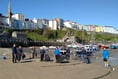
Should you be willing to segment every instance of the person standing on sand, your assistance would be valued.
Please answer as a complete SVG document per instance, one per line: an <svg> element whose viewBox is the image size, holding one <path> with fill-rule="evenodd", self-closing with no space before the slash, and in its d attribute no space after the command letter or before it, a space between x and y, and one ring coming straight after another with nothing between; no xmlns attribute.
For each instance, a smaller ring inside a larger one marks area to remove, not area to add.
<svg viewBox="0 0 118 79"><path fill-rule="evenodd" d="M102 56L104 63L105 67L108 68L108 64L109 52L106 48L104 48L103 47Z"/></svg>
<svg viewBox="0 0 118 79"><path fill-rule="evenodd" d="M54 49L54 54L56 59L56 63L59 63L61 61L60 58L60 51L57 46L55 50Z"/></svg>
<svg viewBox="0 0 118 79"><path fill-rule="evenodd" d="M32 55L32 59L37 58L37 54L36 49L33 45L32 51L33 49Z"/></svg>
<svg viewBox="0 0 118 79"><path fill-rule="evenodd" d="M42 46L40 49L40 61L43 61L44 60L45 50Z"/></svg>
<svg viewBox="0 0 118 79"><path fill-rule="evenodd" d="M23 50L21 46L19 46L18 51L18 61L20 62L21 59L23 55Z"/></svg>
<svg viewBox="0 0 118 79"><path fill-rule="evenodd" d="M13 44L12 51L12 61L13 63L17 63L17 53L16 44Z"/></svg>
<svg viewBox="0 0 118 79"><path fill-rule="evenodd" d="M87 54L87 53L84 47L82 47L81 58L82 62L85 63L86 63L86 59L85 58Z"/></svg>

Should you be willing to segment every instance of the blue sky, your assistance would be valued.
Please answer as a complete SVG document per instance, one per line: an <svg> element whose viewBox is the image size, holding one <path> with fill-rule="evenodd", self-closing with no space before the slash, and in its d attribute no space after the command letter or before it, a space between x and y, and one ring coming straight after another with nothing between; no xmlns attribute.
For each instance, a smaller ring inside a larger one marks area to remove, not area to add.
<svg viewBox="0 0 118 79"><path fill-rule="evenodd" d="M6 15L8 6L8 1L10 1L11 5L11 9L13 13L20 13L24 14L26 18L33 19L34 17L37 18L45 18L51 20L49 19L57 18L61 18L65 20L70 20L78 23L84 25L91 24L105 26L112 26L118 29L118 0L0 0L0 13L3 13L1 14Z"/></svg>

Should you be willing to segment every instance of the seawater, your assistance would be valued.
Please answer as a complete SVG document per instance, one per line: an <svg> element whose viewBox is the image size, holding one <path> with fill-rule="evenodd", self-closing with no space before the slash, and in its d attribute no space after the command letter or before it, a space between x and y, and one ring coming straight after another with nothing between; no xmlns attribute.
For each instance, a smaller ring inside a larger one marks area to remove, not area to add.
<svg viewBox="0 0 118 79"><path fill-rule="evenodd" d="M118 66L118 57L109 57L109 64L113 66Z"/></svg>

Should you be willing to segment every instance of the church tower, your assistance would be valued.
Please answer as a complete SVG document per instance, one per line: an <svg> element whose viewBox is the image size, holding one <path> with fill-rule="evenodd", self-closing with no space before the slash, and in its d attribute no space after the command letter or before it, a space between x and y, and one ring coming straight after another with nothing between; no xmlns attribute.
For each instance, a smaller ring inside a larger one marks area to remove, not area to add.
<svg viewBox="0 0 118 79"><path fill-rule="evenodd" d="M8 6L7 17L10 18L12 17L11 6L10 7L10 2L9 0Z"/></svg>

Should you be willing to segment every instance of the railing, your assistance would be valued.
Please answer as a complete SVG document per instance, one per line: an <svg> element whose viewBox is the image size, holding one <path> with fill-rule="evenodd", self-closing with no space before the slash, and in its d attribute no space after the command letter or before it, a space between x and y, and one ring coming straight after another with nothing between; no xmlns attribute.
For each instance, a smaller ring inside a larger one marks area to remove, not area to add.
<svg viewBox="0 0 118 79"><path fill-rule="evenodd" d="M36 46L63 46L66 44L62 42L61 43L59 42L43 41L35 41L27 40L23 40L15 39L17 40L9 39L0 39L0 47L12 47L13 44L16 44L18 47L19 45L23 47Z"/></svg>

